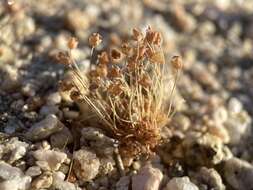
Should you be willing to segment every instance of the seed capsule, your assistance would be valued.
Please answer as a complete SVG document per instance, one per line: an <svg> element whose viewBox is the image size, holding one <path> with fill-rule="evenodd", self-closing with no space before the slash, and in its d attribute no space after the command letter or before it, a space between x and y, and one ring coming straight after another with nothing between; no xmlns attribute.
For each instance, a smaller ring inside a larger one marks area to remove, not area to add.
<svg viewBox="0 0 253 190"><path fill-rule="evenodd" d="M108 54L104 51L98 56L99 63L105 65L109 63L109 58Z"/></svg>
<svg viewBox="0 0 253 190"><path fill-rule="evenodd" d="M143 35L138 29L134 28L133 31L133 39L136 41L141 41L143 39Z"/></svg>
<svg viewBox="0 0 253 190"><path fill-rule="evenodd" d="M171 60L171 64L174 69L178 69L176 70L182 69L183 65L182 58L179 56L173 56Z"/></svg>
<svg viewBox="0 0 253 190"><path fill-rule="evenodd" d="M60 53L56 54L55 58L57 62L62 63L60 64L68 65L72 64L72 61L68 52L61 52L63 51L59 52Z"/></svg>
<svg viewBox="0 0 253 190"><path fill-rule="evenodd" d="M93 47L97 47L102 41L102 36L101 35L97 33L93 33L89 38L89 45Z"/></svg>
<svg viewBox="0 0 253 190"><path fill-rule="evenodd" d="M80 100L81 96L80 92L76 90L73 90L72 92L71 90L70 97L73 101L77 101Z"/></svg>
<svg viewBox="0 0 253 190"><path fill-rule="evenodd" d="M111 54L112 61L113 60L115 61L120 60L121 56L122 55L120 51L116 49L112 49Z"/></svg>
<svg viewBox="0 0 253 190"><path fill-rule="evenodd" d="M78 44L78 40L76 38L72 37L71 37L68 42L68 47L69 49L73 49L77 48Z"/></svg>
<svg viewBox="0 0 253 190"><path fill-rule="evenodd" d="M154 53L153 53L150 58L151 62L162 64L165 64L165 60L163 52L159 51Z"/></svg>

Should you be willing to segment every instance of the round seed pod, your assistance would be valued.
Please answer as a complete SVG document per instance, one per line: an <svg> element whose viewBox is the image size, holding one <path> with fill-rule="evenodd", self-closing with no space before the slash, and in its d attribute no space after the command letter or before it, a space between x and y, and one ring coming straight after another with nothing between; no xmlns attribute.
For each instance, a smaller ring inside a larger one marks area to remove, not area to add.
<svg viewBox="0 0 253 190"><path fill-rule="evenodd" d="M177 56L173 56L171 60L171 64L174 69L178 70L182 69L183 65L182 58L180 56L176 55Z"/></svg>

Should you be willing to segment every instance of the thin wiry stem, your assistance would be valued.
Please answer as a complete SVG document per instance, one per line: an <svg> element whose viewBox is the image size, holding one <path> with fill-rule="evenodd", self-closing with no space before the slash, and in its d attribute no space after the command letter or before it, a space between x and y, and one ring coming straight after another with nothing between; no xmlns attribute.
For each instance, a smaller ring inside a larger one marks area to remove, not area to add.
<svg viewBox="0 0 253 190"><path fill-rule="evenodd" d="M175 78L171 92L169 98L170 101L169 106L168 113L167 114L169 118L170 114L172 107L172 102L173 104L172 100L173 94L175 90L176 85L179 77L180 70L176 70L176 73Z"/></svg>

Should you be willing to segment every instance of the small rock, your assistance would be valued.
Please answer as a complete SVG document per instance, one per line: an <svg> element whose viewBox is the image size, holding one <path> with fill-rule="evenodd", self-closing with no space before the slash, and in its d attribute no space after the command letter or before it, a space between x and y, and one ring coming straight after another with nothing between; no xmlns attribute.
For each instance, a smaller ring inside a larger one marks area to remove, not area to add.
<svg viewBox="0 0 253 190"><path fill-rule="evenodd" d="M173 119L174 122L175 120L175 124L177 128L178 129L182 131L184 131L188 130L188 129L190 126L191 122L189 118L181 114L177 114Z"/></svg>
<svg viewBox="0 0 253 190"><path fill-rule="evenodd" d="M36 189L41 189L48 188L52 185L53 181L52 173L48 172L46 172L44 173L33 180L32 184L32 188L38 190Z"/></svg>
<svg viewBox="0 0 253 190"><path fill-rule="evenodd" d="M16 118L10 118L6 124L4 130L4 132L8 134L12 134L14 133L19 129L23 127L24 127L24 125L21 121Z"/></svg>
<svg viewBox="0 0 253 190"><path fill-rule="evenodd" d="M59 171L65 174L68 174L69 170L70 166L69 168L69 164L66 164L66 160L61 166L59 169Z"/></svg>
<svg viewBox="0 0 253 190"><path fill-rule="evenodd" d="M0 49L1 47L1 52L0 61L3 62L7 62L5 63L12 62L14 60L15 56L15 54L11 48L12 47L6 46L5 46L1 44Z"/></svg>
<svg viewBox="0 0 253 190"><path fill-rule="evenodd" d="M66 127L65 126L62 130L54 134L50 137L50 142L52 146L52 147L56 147L61 149L63 148L69 144L73 142L73 138L72 134L68 128Z"/></svg>
<svg viewBox="0 0 253 190"><path fill-rule="evenodd" d="M48 137L54 133L60 131L64 126L58 119L55 115L49 114L46 118L39 122L33 125L25 134L26 138L27 138L30 140L35 140L33 141L44 139Z"/></svg>
<svg viewBox="0 0 253 190"><path fill-rule="evenodd" d="M168 127L166 126L161 129L161 133L159 134L161 134L161 138L166 140L170 138L172 135L172 130Z"/></svg>
<svg viewBox="0 0 253 190"><path fill-rule="evenodd" d="M8 122L5 127L4 130L5 133L7 134L11 134L15 133L16 129L17 129L20 127L16 124L11 124Z"/></svg>
<svg viewBox="0 0 253 190"><path fill-rule="evenodd" d="M74 184L66 181L64 181L65 177L65 175L61 172L58 171L58 172L53 173L53 182L52 186L54 189L63 190L82 190Z"/></svg>
<svg viewBox="0 0 253 190"><path fill-rule="evenodd" d="M225 107L220 107L216 109L213 114L213 118L215 122L216 123L223 124L228 118L228 113Z"/></svg>
<svg viewBox="0 0 253 190"><path fill-rule="evenodd" d="M79 10L74 10L67 12L65 19L66 27L73 31L83 30L81 31L83 31L89 28L90 24L90 20L87 14L86 13Z"/></svg>
<svg viewBox="0 0 253 190"><path fill-rule="evenodd" d="M22 86L21 91L24 96L30 97L34 97L36 95L36 91L37 89L35 83L34 85L32 81L25 81L23 85Z"/></svg>
<svg viewBox="0 0 253 190"><path fill-rule="evenodd" d="M13 167L10 165L2 161L0 163L0 172L1 170L0 174L1 178L5 180L10 179L12 179L16 177L24 175L23 174L23 173L19 168Z"/></svg>
<svg viewBox="0 0 253 190"><path fill-rule="evenodd" d="M139 189L146 190L158 190L163 177L163 176L162 172L158 169L151 166L151 165L147 165L145 166L139 170L138 174L133 176L132 179L132 190L141 190Z"/></svg>
<svg viewBox="0 0 253 190"><path fill-rule="evenodd" d="M29 17L25 17L25 18L16 23L17 24L16 31L15 30L17 37L21 38L19 37L21 36L30 36L36 29L36 27L34 19Z"/></svg>
<svg viewBox="0 0 253 190"><path fill-rule="evenodd" d="M29 167L26 171L25 173L27 176L31 176L32 177L40 175L42 172L41 173L41 168L37 166L31 166L33 167Z"/></svg>
<svg viewBox="0 0 253 190"><path fill-rule="evenodd" d="M103 132L102 130L96 128L88 127L87 128L83 128L81 132L82 134L81 141L80 139L82 145L83 144L85 145L87 142L97 154L102 155L109 156L113 155L115 140L106 136Z"/></svg>
<svg viewBox="0 0 253 190"><path fill-rule="evenodd" d="M65 177L66 177L65 174L59 171L55 172L53 174L53 184L57 181L62 181L60 182L64 181Z"/></svg>
<svg viewBox="0 0 253 190"><path fill-rule="evenodd" d="M228 103L228 109L229 113L233 114L237 114L241 112L243 110L243 106L241 102L237 99L235 98L231 98Z"/></svg>
<svg viewBox="0 0 253 190"><path fill-rule="evenodd" d="M16 90L17 90L17 88L21 85L19 80L18 71L16 68L9 66L4 66L6 74L4 76L4 80L2 81L0 89L8 92L12 92Z"/></svg>
<svg viewBox="0 0 253 190"><path fill-rule="evenodd" d="M44 140L42 141L41 142L41 149L46 150L52 149L51 148L51 146L48 141ZM38 149L40 149L39 147Z"/></svg>
<svg viewBox="0 0 253 190"><path fill-rule="evenodd" d="M70 110L68 109L63 109L63 114L66 119L75 119L79 116L79 112Z"/></svg>
<svg viewBox="0 0 253 190"><path fill-rule="evenodd" d="M83 149L77 150L79 151L74 152L73 157L74 160L73 169L77 177L81 180L85 182L85 181L89 181L96 177L96 176L99 172L100 161L99 160L95 154L88 150Z"/></svg>
<svg viewBox="0 0 253 190"><path fill-rule="evenodd" d="M200 24L201 27L198 28L199 35L204 37L208 35L213 35L215 33L216 29L215 25L213 25L215 24L209 21L206 21Z"/></svg>
<svg viewBox="0 0 253 190"><path fill-rule="evenodd" d="M39 112L40 115L45 116L49 115L50 114L58 115L59 111L60 111L58 107L59 106L53 105L45 105L43 106L42 106Z"/></svg>
<svg viewBox="0 0 253 190"><path fill-rule="evenodd" d="M194 64L192 70L191 70L193 74L194 78L196 78L197 81L204 86L205 86L213 90L218 90L220 88L220 84L216 78L209 72L205 68L204 64L202 63L196 63L198 64Z"/></svg>
<svg viewBox="0 0 253 190"><path fill-rule="evenodd" d="M251 122L251 119L247 112L242 109L242 105L237 99L233 98L229 101L228 108L228 118L226 122L224 124L227 130L230 137L230 143L233 144L237 144L241 142L243 136L244 137L247 133L247 131Z"/></svg>
<svg viewBox="0 0 253 190"><path fill-rule="evenodd" d="M108 174L113 171L115 164L115 162L113 158L102 158L100 159L100 163L99 174L102 176L104 176Z"/></svg>
<svg viewBox="0 0 253 190"><path fill-rule="evenodd" d="M55 105L60 103L61 101L61 94L60 96L59 92L57 92L50 94L47 98L47 103L46 101L47 105Z"/></svg>
<svg viewBox="0 0 253 190"><path fill-rule="evenodd" d="M130 177L128 176L123 176L123 178L122 176L116 184L116 190L128 190L129 189L130 181Z"/></svg>
<svg viewBox="0 0 253 190"><path fill-rule="evenodd" d="M190 181L189 177L175 177L171 179L163 190L199 190L199 189L195 184Z"/></svg>
<svg viewBox="0 0 253 190"><path fill-rule="evenodd" d="M19 110L21 111L25 103L23 99L18 99L20 100L13 101L10 107L11 109L16 110L14 109Z"/></svg>
<svg viewBox="0 0 253 190"><path fill-rule="evenodd" d="M0 158L4 155L8 155L8 159L5 161L8 161L8 163L13 163L18 160L20 159L26 154L28 146L30 146L26 143L21 141L19 141L17 137L13 137L15 138L12 138L5 144L2 145L4 146L0 146Z"/></svg>
<svg viewBox="0 0 253 190"><path fill-rule="evenodd" d="M28 176L24 175L22 171L19 168L13 167L10 165L4 162L0 161L0 180L1 178L0 185L0 189L3 190L28 190L30 187L31 180L32 180L30 176Z"/></svg>
<svg viewBox="0 0 253 190"><path fill-rule="evenodd" d="M232 158L224 162L224 175L226 182L230 185L235 189L245 190L249 190L253 189L253 185L252 181L253 177L253 166L249 163L243 160L241 160L237 158Z"/></svg>
<svg viewBox="0 0 253 190"><path fill-rule="evenodd" d="M67 159L67 155L65 153L52 150L35 150L37 151L33 152L33 155L36 159L37 160L36 163L42 170L47 170L54 171L58 170L63 162Z"/></svg>
<svg viewBox="0 0 253 190"><path fill-rule="evenodd" d="M218 172L214 169L213 168L209 169L205 167L202 167L199 172L196 176L196 180L199 187L204 187L201 189L206 189L221 190L225 190L225 187L223 183L222 184L222 179Z"/></svg>
<svg viewBox="0 0 253 190"><path fill-rule="evenodd" d="M221 124L219 124L217 123L216 125L208 126L208 132L213 135L221 139L224 144L225 142L225 144L230 142L230 137L226 128Z"/></svg>
<svg viewBox="0 0 253 190"><path fill-rule="evenodd" d="M191 15L186 12L185 7L178 3L172 3L170 11L171 15L174 25L179 29L183 31L188 32L193 31L196 26L196 22L195 20Z"/></svg>
<svg viewBox="0 0 253 190"><path fill-rule="evenodd" d="M183 141L184 153L184 158L183 158L188 164L192 166L196 165L201 166L212 166L217 164L224 160L228 159L232 155L227 152L226 146L223 145L221 139L215 136L208 133L206 135L202 136L190 137L186 138L184 142Z"/></svg>
<svg viewBox="0 0 253 190"><path fill-rule="evenodd" d="M134 170L139 170L141 167L141 162L139 161L134 161L132 165Z"/></svg>

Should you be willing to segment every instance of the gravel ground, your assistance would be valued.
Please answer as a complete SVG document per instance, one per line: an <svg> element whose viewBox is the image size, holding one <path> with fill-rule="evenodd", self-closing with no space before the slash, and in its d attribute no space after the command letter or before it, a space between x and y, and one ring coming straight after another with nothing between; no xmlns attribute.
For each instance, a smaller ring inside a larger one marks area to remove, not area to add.
<svg viewBox="0 0 253 190"><path fill-rule="evenodd" d="M147 0L140 1L130 0L53 0L11 0L7 1L1 0L0 6L0 190L52 189L57 190L172 190L253 190L253 135L252 126L253 108L253 1L249 0L161 0L157 1ZM99 32L103 37L103 44L100 49L117 45L122 38L126 38L135 27L145 30L148 25L162 33L164 50L168 61L171 56L180 54L184 62L184 68L177 85L177 89L174 104L181 105L169 125L164 127L162 131L163 143L151 157L126 158L119 155L115 142L106 132L88 123L84 126L77 123L83 111L64 94L58 90L58 81L67 76L67 70L61 65L55 63L53 56L57 51L67 49L66 44L70 36L77 36L80 45L73 53L78 63L85 70L90 64L90 51L87 38L94 32Z"/></svg>

